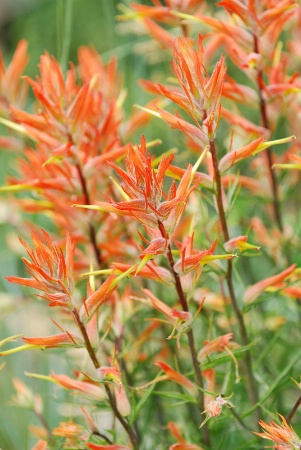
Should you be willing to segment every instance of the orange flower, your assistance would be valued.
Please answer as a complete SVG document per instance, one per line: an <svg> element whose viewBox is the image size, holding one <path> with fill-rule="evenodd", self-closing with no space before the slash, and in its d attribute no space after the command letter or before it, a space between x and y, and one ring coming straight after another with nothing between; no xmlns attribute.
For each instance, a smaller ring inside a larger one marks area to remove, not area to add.
<svg viewBox="0 0 301 450"><path fill-rule="evenodd" d="M223 7L232 14L239 16L246 25L250 25L250 22L252 15L255 15L256 24L262 31L266 30L269 26L281 19L282 27L286 21L290 18L292 13L291 9L297 6L294 0L288 0L278 1L273 4L266 2L266 9L258 15L255 8L253 2L249 2L247 7L242 1L238 0L223 0L218 3L218 5ZM264 5L264 2L261 3Z"/></svg>
<svg viewBox="0 0 301 450"><path fill-rule="evenodd" d="M167 233L172 234L178 223L185 209L187 200L195 186L190 187L193 177L192 167L190 164L185 171L178 187L173 182L167 194L164 193L163 188L166 173L173 159L173 154L167 157L163 156L156 172L152 167L151 158L147 152L145 139L143 135L141 141L141 145L134 148L131 145L126 159L127 172L122 169L112 162L110 164L122 180L122 188L126 200L121 202L96 202L97 206L81 205L74 205L82 208L105 211L121 215L131 216L148 227L158 229L159 223L158 221L162 222ZM162 195L165 200L162 202Z"/></svg>
<svg viewBox="0 0 301 450"><path fill-rule="evenodd" d="M296 138L293 136L289 136L289 137L277 140L264 142L263 138L261 137L242 147L225 155L219 162L219 170L222 172L226 171L238 162L258 153L272 146L289 142Z"/></svg>
<svg viewBox="0 0 301 450"><path fill-rule="evenodd" d="M92 293L88 296L80 310L80 317L83 322L86 323L90 320L101 305L105 303L117 287L117 283L115 275L111 274L100 287L99 289Z"/></svg>
<svg viewBox="0 0 301 450"><path fill-rule="evenodd" d="M212 255L215 249L217 244L217 240L216 239L208 250L198 251L193 249L193 236L186 236L183 241L181 248L181 258L176 262L174 266L174 270L180 275L185 274L195 269L198 269L201 265L201 268L209 262L213 260L220 259L231 259L235 256L231 254L221 255Z"/></svg>
<svg viewBox="0 0 301 450"><path fill-rule="evenodd" d="M65 422L60 422L59 427L54 428L52 431L53 436L58 436L66 438L68 440L65 442L65 446L77 448L77 445L87 440L89 435L87 431L80 425L70 420L71 421Z"/></svg>
<svg viewBox="0 0 301 450"><path fill-rule="evenodd" d="M172 422L168 422L167 427L174 438L180 443L185 443L185 440L182 434L182 430L178 427L176 423L171 421Z"/></svg>
<svg viewBox="0 0 301 450"><path fill-rule="evenodd" d="M56 383L60 385L66 389L74 390L91 397L99 401L105 399L105 392L98 384L90 382L74 380L66 375L62 374L57 374L51 373L51 377Z"/></svg>
<svg viewBox="0 0 301 450"><path fill-rule="evenodd" d="M198 50L194 51L191 46L189 41L183 37L179 37L175 42L174 49L174 57L172 61L173 70L182 88L182 91L158 85L158 89L162 94L176 103L186 111L199 126L199 121L203 126L202 131L211 138L213 137L217 126L217 119L219 114L220 102L224 80L226 72L225 60L223 56L220 57L210 78L204 68L204 56L201 36L198 37Z"/></svg>
<svg viewBox="0 0 301 450"><path fill-rule="evenodd" d="M84 347L84 342L81 337L72 333L64 332L66 333L49 336L43 337L23 337L22 340L28 344L48 348L66 347L70 346L74 347Z"/></svg>
<svg viewBox="0 0 301 450"><path fill-rule="evenodd" d="M174 326L172 332L167 338L169 340L173 338L177 338L177 345L180 349L180 341L181 335L187 331L191 323L192 319L192 314L188 311L183 311L170 307L153 295L152 292L147 289L143 289L143 291L150 299L153 307L162 313L172 322ZM178 332L175 337L175 333L176 329Z"/></svg>
<svg viewBox="0 0 301 450"><path fill-rule="evenodd" d="M195 8L199 6L202 0L165 0L164 3L159 0L153 0L154 6L143 5L136 3L131 3L131 7L136 13L137 17L147 18L151 18L156 20L162 22L175 25L179 25L179 19L175 13L175 11L179 11L188 13L194 11ZM124 14L126 15L120 16L120 19L127 19L127 13ZM133 17L133 13L130 11L128 15L130 19Z"/></svg>
<svg viewBox="0 0 301 450"><path fill-rule="evenodd" d="M43 440L39 440L34 446L31 450L46 450L48 449L47 442L48 441Z"/></svg>
<svg viewBox="0 0 301 450"><path fill-rule="evenodd" d="M75 67L71 65L65 77L58 61L47 53L41 56L39 68L41 76L34 80L25 76L26 81L31 85L34 94L39 104L39 113L34 115L13 107L11 109L13 120L21 123L27 134L37 142L46 144L51 154L73 157L76 162L80 161L83 167L91 157L96 157L101 153L114 150L119 146L118 128L120 123L120 114L116 103L118 83L116 79L116 62L110 61L106 67L102 62L99 55L93 50L86 48L81 48L79 52L79 70L83 79L77 84Z"/></svg>
<svg viewBox="0 0 301 450"><path fill-rule="evenodd" d="M204 420L200 426L200 429L210 418L215 417L219 417L221 414L223 405L228 405L226 406L231 407L226 398L224 398L220 395L218 395L213 401L209 402L205 411L202 412L206 414L206 416Z"/></svg>
<svg viewBox="0 0 301 450"><path fill-rule="evenodd" d="M190 312L182 311L170 307L153 295L151 291L147 289L142 289L145 294L150 298L152 305L155 308L164 314L167 318L181 322L187 322L191 321L192 317L191 313Z"/></svg>
<svg viewBox="0 0 301 450"><path fill-rule="evenodd" d="M2 56L0 51L0 112L5 115L8 115L9 111L9 106L10 104L23 106L25 102L27 91L24 87L20 88L20 80L24 69L28 61L27 49L28 45L25 40L20 40L10 63L6 69Z"/></svg>
<svg viewBox="0 0 301 450"><path fill-rule="evenodd" d="M263 141L263 137L260 137L255 140L245 146L244 146L237 150L233 151L232 151L226 155L220 160L219 165L219 171L224 172L238 162L246 158L255 154L257 149L259 152L258 148Z"/></svg>
<svg viewBox="0 0 301 450"><path fill-rule="evenodd" d="M194 383L184 376L178 372L173 369L172 367L165 363L161 361L160 361L156 363L156 364L159 368L165 372L169 380L171 380L183 386L191 395L196 396L198 392L197 388Z"/></svg>
<svg viewBox="0 0 301 450"><path fill-rule="evenodd" d="M37 414L41 414L43 410L43 404L41 396L33 393L20 379L14 378L13 382L17 395L12 397L12 402L16 405L22 407L33 409Z"/></svg>
<svg viewBox="0 0 301 450"><path fill-rule="evenodd" d="M283 416L279 414L282 421L282 425L279 425L273 421L268 424L261 420L259 422L260 426L265 430L263 433L252 432L255 434L265 439L272 440L275 444L272 448L279 450L284 450L288 449L295 450L299 450L301 447L301 440L294 431L288 424Z"/></svg>
<svg viewBox="0 0 301 450"><path fill-rule="evenodd" d="M187 122L178 115L174 115L162 109L157 107L156 109L163 120L172 128L180 130L182 132L190 139L201 149L202 149L206 146L208 142L208 138L202 128L198 127ZM212 188L212 182L210 186Z"/></svg>
<svg viewBox="0 0 301 450"><path fill-rule="evenodd" d="M296 264L293 264L287 268L287 269L276 275L266 278L251 286L246 290L243 298L245 303L249 303L253 301L263 292L268 288L272 286L276 286L278 284L283 282L287 278L292 275L296 268Z"/></svg>
<svg viewBox="0 0 301 450"><path fill-rule="evenodd" d="M25 248L32 262L28 261L26 258L22 258L27 270L34 278L6 277L9 282L24 285L41 291L45 294L38 297L44 298L49 302L49 307L58 306L72 308L72 301L71 296L74 289L73 266L74 244L69 235L67 235L66 246L66 256L64 257L62 250L54 245L46 231L42 230L43 238L33 232L32 237L34 249L31 249L20 237L20 242Z"/></svg>
<svg viewBox="0 0 301 450"><path fill-rule="evenodd" d="M237 248L242 252L248 250L259 250L261 246L257 246L247 243L248 236L239 236L234 238L233 238L228 241L224 244L226 251L230 251L233 249Z"/></svg>
<svg viewBox="0 0 301 450"><path fill-rule="evenodd" d="M110 367L103 366L96 370L100 374L101 378L114 384L114 390L117 406L120 413L124 416L128 416L131 412L131 407L124 388L123 384L121 380L121 374L118 370L116 366Z"/></svg>
<svg viewBox="0 0 301 450"><path fill-rule="evenodd" d="M200 351L199 352L197 357L199 362L202 362L209 355L214 352L221 352L225 350L225 347L227 347L229 343L233 336L233 333L228 333L230 334L223 335L211 341L204 341L204 345Z"/></svg>

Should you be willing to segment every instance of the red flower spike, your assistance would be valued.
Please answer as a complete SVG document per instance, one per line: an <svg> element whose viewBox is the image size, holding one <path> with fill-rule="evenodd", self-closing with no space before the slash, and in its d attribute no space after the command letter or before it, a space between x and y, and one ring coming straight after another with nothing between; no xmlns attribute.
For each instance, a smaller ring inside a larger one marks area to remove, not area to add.
<svg viewBox="0 0 301 450"><path fill-rule="evenodd" d="M151 157L147 152L146 144L144 136L141 137L141 145L134 148L131 145L126 159L127 172L122 169L112 162L109 163L114 169L122 180L121 186L126 200L121 202L96 202L97 206L81 205L73 205L82 208L105 211L121 215L131 216L149 228L158 229L158 222L163 223L167 234L172 235L185 209L187 200L190 194L196 186L194 185L190 186L194 177L190 164L184 173L177 190L173 182L167 194L163 192L163 187L166 173L175 155L163 156L156 172L152 167ZM162 196L166 200L162 202Z"/></svg>
<svg viewBox="0 0 301 450"><path fill-rule="evenodd" d="M116 150L119 145L118 127L120 123L120 116L115 97L118 84L116 80L116 64L111 62L107 66L103 65L99 55L86 47L79 52L80 68L84 81L77 84L75 67L71 64L65 79L58 62L48 54L42 55L40 62L40 77L35 80L26 77L26 81L30 84L39 103L40 110L39 114L30 114L16 108L11 108L12 118L22 124L27 134L39 143L45 143L52 154L72 157L84 167L90 158L96 157L102 153ZM82 58L86 58L83 64Z"/></svg>
<svg viewBox="0 0 301 450"><path fill-rule="evenodd" d="M74 288L73 263L74 251L74 244L68 233L66 244L66 256L64 257L62 250L54 245L46 231L42 230L43 238L32 232L32 238L34 246L32 250L20 237L20 242L25 248L32 262L23 257L23 261L27 270L34 278L5 277L10 282L34 288L45 293L39 296L46 299L49 303L49 307L58 306L69 308L73 307L71 298Z"/></svg>
<svg viewBox="0 0 301 450"><path fill-rule="evenodd" d="M182 92L177 89L167 88L161 85L157 87L160 93L176 103L186 111L199 126L199 122L204 124L203 132L211 138L213 137L217 126L221 97L226 71L225 60L223 56L218 61L210 78L204 69L202 39L199 35L197 52L193 50L189 41L185 37L180 37L175 41L174 50L174 57L172 61L172 68L182 88Z"/></svg>

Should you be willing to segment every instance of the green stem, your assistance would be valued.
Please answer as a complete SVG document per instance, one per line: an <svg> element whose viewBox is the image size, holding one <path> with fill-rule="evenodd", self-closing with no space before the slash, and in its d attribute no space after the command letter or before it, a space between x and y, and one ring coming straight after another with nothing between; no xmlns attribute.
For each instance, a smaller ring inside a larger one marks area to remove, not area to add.
<svg viewBox="0 0 301 450"><path fill-rule="evenodd" d="M63 19L60 24L64 31L62 40L61 51L60 64L64 73L67 71L68 62L70 47L71 40L72 24L72 16L73 4L73 0L65 0L65 7L63 10ZM63 0L58 0L61 2Z"/></svg>
<svg viewBox="0 0 301 450"><path fill-rule="evenodd" d="M183 290L180 278L176 271L174 269L174 261L171 248L170 241L167 250L167 256L169 263L170 268L174 279L175 285L179 300L181 304L183 311L188 312L189 309L186 297ZM191 357L197 385L202 389L204 388L200 365L197 359L197 354L195 345L194 336L191 328L187 333ZM206 446L210 447L210 440L209 429L206 423L202 428L204 435L204 442ZM200 389L198 396L198 403L201 414L205 410L204 402L204 396L202 391ZM158 225L162 236L168 240L169 238L162 222L158 221Z"/></svg>
<svg viewBox="0 0 301 450"><path fill-rule="evenodd" d="M283 233L283 226L281 214L277 183L276 177L272 167L273 166L272 155L273 148L269 146L269 148L265 150L265 154L271 182L272 193L273 197L273 204L274 216L279 230ZM269 120L268 121L266 102L263 96L262 86L263 78L263 72L261 67L259 67L257 73L257 82L260 104L260 111L262 124L266 129L271 130ZM260 54L259 49L259 44L257 35L253 33L254 45L254 53Z"/></svg>
<svg viewBox="0 0 301 450"><path fill-rule="evenodd" d="M115 398L111 391L109 386L105 384L105 387L108 397L110 405L115 415L121 424L128 435L134 450L139 450L139 444L136 436L132 428L126 420L121 414L118 409ZM72 313L76 324L79 328L84 340L86 348L96 370L100 368L100 364L97 358L94 350L92 346L85 327L79 316L77 309L73 307Z"/></svg>
<svg viewBox="0 0 301 450"><path fill-rule="evenodd" d="M224 207L223 208L222 194L221 175L218 166L218 159L214 140L210 138L210 149L214 171L214 178L216 190L216 199L219 216L222 228L222 232L225 242L230 239ZM245 325L243 316L238 305L233 284L233 264L231 258L227 262L227 267L226 280L232 306L239 326L241 338L243 345L248 345L249 341L246 327ZM252 362L250 352L246 352L245 361L247 367L246 374L248 381L248 388L250 399L254 405L258 402L258 397L257 388L253 372ZM261 419L260 418L258 409L256 410L257 420Z"/></svg>

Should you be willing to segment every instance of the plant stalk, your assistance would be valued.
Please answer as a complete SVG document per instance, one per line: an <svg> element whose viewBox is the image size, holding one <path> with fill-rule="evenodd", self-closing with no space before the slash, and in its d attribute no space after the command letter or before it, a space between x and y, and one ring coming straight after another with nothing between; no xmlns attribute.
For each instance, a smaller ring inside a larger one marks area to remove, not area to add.
<svg viewBox="0 0 301 450"><path fill-rule="evenodd" d="M273 207L275 220L278 228L283 233L283 226L281 212L278 190L277 182L275 174L272 168L273 165L272 156L273 147L270 147L264 151L267 161L267 165L269 172L271 182L271 186L273 198ZM260 111L262 124L266 129L270 130L270 124L268 119L267 112L266 102L263 96L262 84L263 80L263 72L261 66L259 66L257 72L257 82L260 104ZM254 43L254 53L260 54L259 49L259 44L257 35L253 33Z"/></svg>
<svg viewBox="0 0 301 450"><path fill-rule="evenodd" d="M214 177L216 188L216 199L219 216L221 224L223 237L225 242L230 239L226 217L223 205L222 196L221 176L219 171L217 154L214 140L210 138L210 149L214 171ZM230 258L227 262L227 267L226 280L232 306L239 326L242 343L246 346L249 342L247 331L244 321L244 319L237 302L233 282L233 264ZM248 389L250 399L254 405L258 402L258 396L256 384L253 372L251 356L249 351L247 351L245 359L246 367L246 373L248 381ZM257 421L260 420L258 408L256 409Z"/></svg>
<svg viewBox="0 0 301 450"><path fill-rule="evenodd" d="M176 271L174 269L174 261L171 248L170 241L167 250L167 256L170 268L174 278L175 286L183 311L188 312L189 310L187 300L183 290L180 278ZM203 381L201 373L201 369L198 361L193 332L191 328L187 333L190 351L192 362L197 384L202 390L204 387ZM210 440L209 429L206 423L202 428L204 435L204 442L206 446L210 447ZM204 402L204 396L202 391L199 391L198 398L198 405L201 413L205 410ZM159 229L161 233L162 237L168 239L168 236L162 222L158 221Z"/></svg>
<svg viewBox="0 0 301 450"><path fill-rule="evenodd" d="M95 228L91 222L90 221L88 225L89 229L89 235L91 244L94 252L95 258L100 268L102 264L101 252L98 246L97 247L96 233ZM85 204L87 205L91 205L90 197L89 194L86 181L83 174L80 164L77 162L76 166L81 185L82 189L85 199Z"/></svg>
<svg viewBox="0 0 301 450"><path fill-rule="evenodd" d="M297 400L294 406L289 414L287 419L287 423L290 424L296 412L301 404L301 395Z"/></svg>
<svg viewBox="0 0 301 450"><path fill-rule="evenodd" d="M111 391L109 386L105 384L105 388L107 393L110 405L115 415L121 424L128 435L134 450L139 450L139 444L135 433L132 428L126 420L121 414L118 409L115 398ZM72 313L77 326L80 330L84 340L86 348L96 370L100 368L100 364L97 358L94 350L92 346L85 327L79 316L77 309L73 307Z"/></svg>

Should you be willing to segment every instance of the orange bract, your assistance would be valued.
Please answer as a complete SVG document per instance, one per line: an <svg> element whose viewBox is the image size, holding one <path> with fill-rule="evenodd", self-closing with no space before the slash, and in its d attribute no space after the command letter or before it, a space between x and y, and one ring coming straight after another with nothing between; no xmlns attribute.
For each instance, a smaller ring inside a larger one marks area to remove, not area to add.
<svg viewBox="0 0 301 450"><path fill-rule="evenodd" d="M172 66L174 72L181 86L182 90L172 88L159 85L157 87L158 91L184 109L189 114L199 127L204 134L213 137L217 126L220 104L220 100L226 73L225 58L221 56L215 67L211 76L208 75L204 67L204 55L201 36L198 37L198 47L197 51L193 50L188 39L181 37L177 38L174 44ZM183 126L184 131L186 126Z"/></svg>
<svg viewBox="0 0 301 450"><path fill-rule="evenodd" d="M46 231L42 230L42 237L35 233L31 233L34 246L32 250L21 238L20 241L25 248L32 262L23 257L23 261L27 270L34 278L5 277L10 282L34 288L45 293L39 296L49 301L49 306L58 306L72 308L72 301L71 297L74 287L73 267L74 251L74 243L67 234L66 249L66 256L64 257L62 250L54 245Z"/></svg>
<svg viewBox="0 0 301 450"><path fill-rule="evenodd" d="M122 180L121 186L126 196L126 201L118 202L96 202L100 210L122 215L131 216L150 228L158 229L160 222L164 224L165 229L168 234L172 234L185 209L187 199L195 186L190 187L192 179L192 167L190 164L184 173L178 187L173 181L167 195L163 190L165 175L173 159L173 154L167 157L163 156L156 172L152 166L151 156L147 152L145 138L142 137L140 146L134 147L130 146L126 161L127 172L112 162L110 164Z"/></svg>
<svg viewBox="0 0 301 450"><path fill-rule="evenodd" d="M269 440L274 441L275 445L271 448L278 450L299 450L301 447L301 440L291 427L288 424L283 416L279 414L282 421L282 425L279 425L273 421L268 424L263 421L259 421L260 426L266 431L262 433L253 432L257 435L265 439Z"/></svg>
<svg viewBox="0 0 301 450"><path fill-rule="evenodd" d="M20 80L25 67L27 64L29 58L27 54L27 48L28 44L25 40L21 40L18 45L11 61L7 68L2 57L2 53L0 51L0 112L7 116L9 112L9 104L23 106L24 106L27 92L24 85L22 85Z"/></svg>

